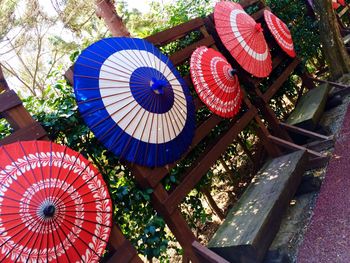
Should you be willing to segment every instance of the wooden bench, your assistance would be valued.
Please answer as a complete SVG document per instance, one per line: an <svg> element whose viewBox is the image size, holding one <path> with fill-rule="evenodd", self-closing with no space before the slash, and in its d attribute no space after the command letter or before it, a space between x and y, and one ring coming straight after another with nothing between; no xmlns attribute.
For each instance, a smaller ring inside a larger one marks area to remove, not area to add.
<svg viewBox="0 0 350 263"><path fill-rule="evenodd" d="M327 100L328 95L330 88L328 84L323 84L309 91L301 97L300 101L297 104L295 108L288 118L286 122L291 125L297 126L305 129L314 130L317 126L324 111Z"/></svg>
<svg viewBox="0 0 350 263"><path fill-rule="evenodd" d="M237 263L257 263L262 261L267 250L274 238L279 228L283 215L301 180L301 177L304 171L307 158L305 151L298 151L293 153L273 159L265 164L253 179L251 183L240 199L229 212L225 220L208 244L209 248L230 262Z"/></svg>

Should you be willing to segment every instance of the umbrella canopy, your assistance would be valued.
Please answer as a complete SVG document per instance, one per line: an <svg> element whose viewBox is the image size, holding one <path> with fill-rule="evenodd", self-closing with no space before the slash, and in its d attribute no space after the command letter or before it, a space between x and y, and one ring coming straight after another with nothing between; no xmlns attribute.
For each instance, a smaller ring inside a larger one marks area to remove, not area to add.
<svg viewBox="0 0 350 263"><path fill-rule="evenodd" d="M261 25L256 23L253 18L249 16L239 4L230 2L223 1L216 4L214 12L215 26L221 40L230 53L245 70L257 77L267 77L270 73L272 69L272 64L270 52L262 31L263 31Z"/></svg>
<svg viewBox="0 0 350 263"><path fill-rule="evenodd" d="M158 50L155 46L144 40L132 38L109 38L100 40L84 50L77 60L74 69L74 88L80 112L87 124L97 137L108 149L121 158L148 167L162 166L175 161L188 149L194 135L195 123L195 108L188 88L184 81L169 59Z"/></svg>
<svg viewBox="0 0 350 263"><path fill-rule="evenodd" d="M191 76L194 86L199 97L208 107L211 111L220 116L226 118L230 118L237 114L241 104L242 99L242 95L238 78L231 66L222 54L212 48L208 48L203 46L196 49L191 56L190 69Z"/></svg>
<svg viewBox="0 0 350 263"><path fill-rule="evenodd" d="M341 6L345 6L346 5L345 0L332 0L332 5L333 9L337 9Z"/></svg>
<svg viewBox="0 0 350 263"><path fill-rule="evenodd" d="M291 34L286 24L271 12L267 10L264 10L264 17L268 27L271 33L281 48L291 57L295 57L296 55L294 48L294 46Z"/></svg>
<svg viewBox="0 0 350 263"><path fill-rule="evenodd" d="M99 172L84 158L78 153L66 147L43 141L31 141L12 144L0 147L0 262L98 262L100 257L104 253L112 225L112 205L107 188Z"/></svg>

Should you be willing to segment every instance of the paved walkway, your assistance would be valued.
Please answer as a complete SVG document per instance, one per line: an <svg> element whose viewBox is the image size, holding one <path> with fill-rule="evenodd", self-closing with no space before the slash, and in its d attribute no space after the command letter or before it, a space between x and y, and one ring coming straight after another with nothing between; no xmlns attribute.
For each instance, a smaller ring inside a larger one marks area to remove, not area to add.
<svg viewBox="0 0 350 263"><path fill-rule="evenodd" d="M350 263L350 106L345 116L342 129L335 145L335 149L327 170L326 176L324 181L314 210L314 214L312 218L304 239L303 243L300 248L298 256L297 263Z"/></svg>

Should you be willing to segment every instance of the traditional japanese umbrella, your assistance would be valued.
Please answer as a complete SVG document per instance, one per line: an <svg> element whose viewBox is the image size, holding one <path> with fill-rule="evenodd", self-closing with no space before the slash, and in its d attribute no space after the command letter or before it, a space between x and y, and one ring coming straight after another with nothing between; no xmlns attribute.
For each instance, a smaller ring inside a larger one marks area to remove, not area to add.
<svg viewBox="0 0 350 263"><path fill-rule="evenodd" d="M0 147L0 262L98 262L100 257L104 252L110 233L112 221L112 205L107 188L101 176L91 163L84 158L78 153L66 147L48 142L28 141L30 142L20 142Z"/></svg>
<svg viewBox="0 0 350 263"><path fill-rule="evenodd" d="M346 5L345 0L332 0L332 5L333 9L337 9L341 6L345 6Z"/></svg>
<svg viewBox="0 0 350 263"><path fill-rule="evenodd" d="M295 57L296 55L294 48L294 46L291 34L286 24L271 12L267 10L264 10L264 17L267 25L271 33L281 48L291 57Z"/></svg>
<svg viewBox="0 0 350 263"><path fill-rule="evenodd" d="M194 86L199 97L208 107L211 111L220 116L226 118L230 118L237 114L241 104L242 96L240 86L236 72L227 61L221 53L213 49L202 46L196 49L191 56L190 69L191 76Z"/></svg>
<svg viewBox="0 0 350 263"><path fill-rule="evenodd" d="M260 24L255 22L253 18L249 16L239 4L230 2L223 1L216 4L214 12L215 26L221 40L230 53L245 70L257 77L267 77L270 73L272 69L272 63L269 48L264 37L262 28Z"/></svg>
<svg viewBox="0 0 350 263"><path fill-rule="evenodd" d="M97 137L108 149L121 158L131 162L150 167L161 166L175 161L187 150L193 138L195 126L195 109L189 90L184 81L169 59L150 43L144 40L132 38L110 38L100 40L84 50L77 60L74 69L74 87L79 109L84 120Z"/></svg>

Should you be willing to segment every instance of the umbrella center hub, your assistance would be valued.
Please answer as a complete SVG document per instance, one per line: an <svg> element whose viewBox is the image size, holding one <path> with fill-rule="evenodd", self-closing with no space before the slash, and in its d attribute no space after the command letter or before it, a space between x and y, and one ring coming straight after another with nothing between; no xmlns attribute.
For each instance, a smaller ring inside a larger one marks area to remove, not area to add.
<svg viewBox="0 0 350 263"><path fill-rule="evenodd" d="M232 77L235 77L233 76L237 75L238 71L239 70L231 68L229 71L229 75Z"/></svg>
<svg viewBox="0 0 350 263"><path fill-rule="evenodd" d="M150 86L154 93L159 95L164 94L164 89L167 85L167 81L162 79L157 80L159 79L152 78L152 80L150 82Z"/></svg>
<svg viewBox="0 0 350 263"><path fill-rule="evenodd" d="M261 31L262 33L263 29L261 23L256 23L255 26L256 31L260 33Z"/></svg>
<svg viewBox="0 0 350 263"><path fill-rule="evenodd" d="M43 214L45 218L52 218L54 216L56 209L54 205L50 204L46 206L43 209Z"/></svg>

